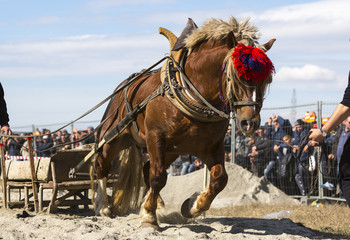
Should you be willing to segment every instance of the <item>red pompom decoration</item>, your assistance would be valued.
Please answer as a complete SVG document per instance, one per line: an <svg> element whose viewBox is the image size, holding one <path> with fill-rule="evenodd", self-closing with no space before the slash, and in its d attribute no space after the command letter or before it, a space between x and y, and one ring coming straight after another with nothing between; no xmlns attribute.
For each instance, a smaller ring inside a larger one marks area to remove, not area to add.
<svg viewBox="0 0 350 240"><path fill-rule="evenodd" d="M239 77L243 77L248 80L261 82L265 80L271 73L275 72L275 68L271 61L267 56L264 51L258 48L250 46L246 46L240 42L233 51L232 57L233 63L238 73Z"/></svg>

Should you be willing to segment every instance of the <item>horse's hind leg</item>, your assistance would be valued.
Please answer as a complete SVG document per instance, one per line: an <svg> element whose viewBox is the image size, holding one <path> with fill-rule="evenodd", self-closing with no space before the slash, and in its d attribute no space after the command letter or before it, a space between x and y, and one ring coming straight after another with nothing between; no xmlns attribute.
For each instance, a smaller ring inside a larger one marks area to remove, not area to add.
<svg viewBox="0 0 350 240"><path fill-rule="evenodd" d="M144 180L146 187L146 191L145 191L147 194L150 188L149 179L149 177L150 161L148 161L144 164L143 169ZM158 209L163 208L164 208L164 204L165 205L163 200L160 195L159 193L157 201L157 207Z"/></svg>
<svg viewBox="0 0 350 240"><path fill-rule="evenodd" d="M204 192L199 195L197 194L192 195L191 197L184 202L181 208L181 212L183 216L189 218L193 218L198 216L205 211L209 209L212 202L219 192L223 190L227 183L228 177L224 165L223 160L222 162L216 163L211 167L208 163L210 170L210 181L208 189Z"/></svg>

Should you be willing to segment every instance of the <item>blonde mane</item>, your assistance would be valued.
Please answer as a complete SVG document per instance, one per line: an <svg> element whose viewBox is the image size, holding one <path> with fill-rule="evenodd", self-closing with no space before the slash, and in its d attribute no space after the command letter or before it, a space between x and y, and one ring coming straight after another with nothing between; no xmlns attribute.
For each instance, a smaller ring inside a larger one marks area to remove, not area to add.
<svg viewBox="0 0 350 240"><path fill-rule="evenodd" d="M257 27L250 23L250 18L248 18L239 22L236 18L232 17L226 22L220 19L210 19L205 22L202 27L196 29L184 40L185 46L189 51L189 54L202 43L208 41L220 41L226 39L229 33L233 32L238 43L242 43L247 46L259 47L264 50L264 46L259 46L258 40L261 35ZM239 99L240 92L245 92L245 90L248 86L245 79L239 77L233 63L232 56L234 49L231 49L228 53L224 61L227 63L225 81L226 87L226 91L224 95L225 101L228 102L232 110L235 99ZM257 91L260 91L259 95L264 96L267 86L272 82L272 77L271 75L262 83L257 83Z"/></svg>
<svg viewBox="0 0 350 240"><path fill-rule="evenodd" d="M235 36L237 41L247 45L253 46L257 46L258 42L257 40L259 39L261 35L257 27L249 23L250 18L245 19L240 22L232 16L228 22L226 22L220 19L210 19L205 22L202 27L196 29L184 40L185 46L190 52L196 47L203 42L211 40L215 41L219 41L225 39L230 32L233 32Z"/></svg>

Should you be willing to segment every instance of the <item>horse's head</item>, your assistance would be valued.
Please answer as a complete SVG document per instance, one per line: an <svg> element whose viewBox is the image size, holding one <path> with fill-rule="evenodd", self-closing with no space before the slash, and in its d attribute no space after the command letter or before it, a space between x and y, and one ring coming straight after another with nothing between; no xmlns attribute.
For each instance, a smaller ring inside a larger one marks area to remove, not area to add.
<svg viewBox="0 0 350 240"><path fill-rule="evenodd" d="M238 43L232 31L227 38L227 45L230 50L227 55L224 62L224 70L226 74L226 82L225 80L226 91L225 100L228 104L231 110L236 113L239 127L244 135L252 135L260 125L260 112L263 103L265 91L267 87L272 81L272 74L274 71L274 66L266 55L265 52L271 48L275 40L274 38L267 43L256 47L252 46L247 42L242 41Z"/></svg>
<svg viewBox="0 0 350 240"><path fill-rule="evenodd" d="M236 113L239 126L243 134L248 135L253 134L260 124L260 112L262 105L266 88L271 83L274 70L273 65L265 53L271 48L275 40L274 38L264 45L259 45L258 41L260 34L257 27L249 23L249 18L240 22L232 16L228 22L217 19L210 19L200 28L186 32L191 32L182 42L188 50L187 62L191 62L193 64L192 68L194 73L191 79L194 80L199 70L203 74L199 78L202 85L204 77L210 76L208 82L217 87L217 82L211 81L216 78L218 71L221 71L219 82L220 93L227 106L227 110L229 110ZM187 67L187 73L191 75L190 67ZM209 88L216 92L218 88ZM193 56L191 52L197 52ZM223 68L221 66L223 60Z"/></svg>

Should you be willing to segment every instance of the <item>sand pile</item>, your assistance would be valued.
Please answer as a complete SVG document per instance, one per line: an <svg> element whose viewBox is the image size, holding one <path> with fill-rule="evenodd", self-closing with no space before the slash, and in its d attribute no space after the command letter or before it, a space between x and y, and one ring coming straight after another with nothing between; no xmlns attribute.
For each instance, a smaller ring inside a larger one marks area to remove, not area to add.
<svg viewBox="0 0 350 240"><path fill-rule="evenodd" d="M298 204L298 201L290 197L267 181L263 177L259 178L248 171L237 165L228 163L225 167L229 178L228 182L225 188L215 199L212 204L211 208L220 208L230 206L247 205L256 203L271 204ZM183 176L177 176L169 177L166 186L161 190L161 195L165 202L166 206L175 207L179 210L183 202L195 192L202 192L204 189L204 169L202 169Z"/></svg>

